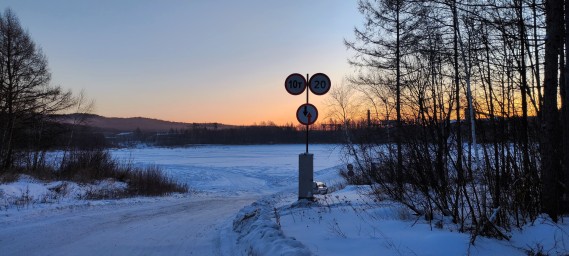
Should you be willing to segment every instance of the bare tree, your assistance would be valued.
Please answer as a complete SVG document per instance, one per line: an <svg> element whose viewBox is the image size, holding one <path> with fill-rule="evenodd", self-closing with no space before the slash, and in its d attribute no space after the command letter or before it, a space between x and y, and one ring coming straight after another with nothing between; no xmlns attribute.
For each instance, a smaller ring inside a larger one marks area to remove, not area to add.
<svg viewBox="0 0 569 256"><path fill-rule="evenodd" d="M364 15L366 21L363 29L355 28L356 42L346 42L347 47L357 52L357 56L350 61L352 65L364 68L374 72L378 70L383 71L383 76L393 76L394 85L388 85L395 94L396 127L395 136L397 155L397 178L402 190L403 176L402 131L402 98L404 70L405 63L402 61L416 48L412 47L418 42L415 33L420 30L423 23L424 10L421 5L411 1L403 0L362 0L358 3L360 12Z"/></svg>
<svg viewBox="0 0 569 256"><path fill-rule="evenodd" d="M93 100L87 99L85 92L82 90L77 97L73 98L71 106L73 110L73 114L71 122L71 129L67 143L62 155L61 165L65 164L66 159L68 154L72 149L72 143L74 139L75 133L79 126L86 124L88 118L87 114L92 113L95 104ZM139 130L138 134L140 134L140 130Z"/></svg>
<svg viewBox="0 0 569 256"><path fill-rule="evenodd" d="M352 86L348 85L344 82L339 86L332 87L326 100L325 104L327 105L329 113L329 117L337 120L341 120L343 125L347 125L350 121L354 121L358 117L360 102L357 98L356 92Z"/></svg>
<svg viewBox="0 0 569 256"><path fill-rule="evenodd" d="M18 146L16 137L24 137L24 133L29 133L32 127L30 123L36 123L51 114L70 107L71 92L63 90L59 87L50 85L50 74L48 70L47 60L45 56L32 40L30 36L21 26L18 19L10 9L6 9L0 17L0 119L0 163L2 168L11 168L14 162L14 152ZM41 129L41 125L33 129Z"/></svg>
<svg viewBox="0 0 569 256"><path fill-rule="evenodd" d="M378 177L369 177L372 181L385 184L380 190L419 213L437 212L451 215L461 230L473 230L473 243L477 235L490 235L507 239L494 225L506 228L521 227L544 212L556 220L558 215L563 213L569 199L568 109L569 59L562 46L563 34L569 35L563 28L563 1L557 0L538 1L502 0L493 1L431 0L425 1L369 0L360 2L360 9L365 19L364 28L355 30L356 40L345 44L357 53L350 61L361 73L350 79L351 84L374 106L378 117L393 109L410 122L403 123L402 154L376 154L364 152L373 148L385 148L377 138L367 134L361 141L357 141L363 168ZM404 186L409 189L403 194L391 193L398 183L390 172L397 169L403 154ZM470 130L470 144L474 144L467 159L463 144L468 135L465 130ZM367 130L377 135L385 132L385 126ZM378 107L383 102L391 106L384 110ZM423 25L417 25L412 21L423 21ZM476 153L476 166L471 160ZM562 110L558 110L560 98ZM412 12L415 17L407 19ZM465 120L471 120L467 127Z"/></svg>

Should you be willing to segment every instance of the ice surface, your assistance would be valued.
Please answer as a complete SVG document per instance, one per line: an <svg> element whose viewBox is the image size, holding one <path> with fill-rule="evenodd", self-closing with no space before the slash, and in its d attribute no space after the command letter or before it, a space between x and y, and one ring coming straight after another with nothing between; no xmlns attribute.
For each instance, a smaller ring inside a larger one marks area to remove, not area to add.
<svg viewBox="0 0 569 256"><path fill-rule="evenodd" d="M175 177L178 181L187 183L190 187L199 191L215 193L226 193L231 195L242 194L249 194L262 195L271 194L297 185L298 179L298 155L305 152L305 145L296 145L255 145L233 146L200 146L184 148L142 148L111 150L112 155L117 158L131 163L137 166L157 165L169 175ZM335 145L311 145L309 149L310 153L314 154L314 170L320 170L337 166L342 164L339 147Z"/></svg>

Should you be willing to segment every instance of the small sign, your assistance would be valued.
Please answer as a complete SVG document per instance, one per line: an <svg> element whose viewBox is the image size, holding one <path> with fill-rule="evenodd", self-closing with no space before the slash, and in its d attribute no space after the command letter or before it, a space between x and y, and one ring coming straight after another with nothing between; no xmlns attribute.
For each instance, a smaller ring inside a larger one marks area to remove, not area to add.
<svg viewBox="0 0 569 256"><path fill-rule="evenodd" d="M310 78L309 83L309 88L311 92L317 95L323 95L327 93L330 90L331 86L331 82L329 77L325 74L321 73L317 73Z"/></svg>
<svg viewBox="0 0 569 256"><path fill-rule="evenodd" d="M310 125L314 123L317 120L318 116L318 112L315 106L311 104L307 103L300 106L297 111L297 120L302 124L306 125Z"/></svg>
<svg viewBox="0 0 569 256"><path fill-rule="evenodd" d="M285 80L285 88L287 92L293 95L298 95L302 93L303 93L306 88L306 83L307 85L306 79L303 75L296 73L289 75Z"/></svg>

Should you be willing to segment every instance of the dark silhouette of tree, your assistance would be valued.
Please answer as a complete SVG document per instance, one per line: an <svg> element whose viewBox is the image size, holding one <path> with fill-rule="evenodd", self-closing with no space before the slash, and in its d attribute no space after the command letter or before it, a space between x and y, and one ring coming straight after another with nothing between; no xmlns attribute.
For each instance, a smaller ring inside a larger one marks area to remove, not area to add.
<svg viewBox="0 0 569 256"><path fill-rule="evenodd" d="M563 201L564 209L561 210L565 213L569 213L569 130L569 62L569 54L565 53L565 59L566 57L565 64L564 75L565 80L560 82L562 83L560 91L562 104L562 108L561 113L562 117L563 137L563 146L562 148L563 152L563 156L562 160L563 164L562 168L564 177L563 182L565 185L565 189L563 197ZM565 43L565 49L569 49L569 2L565 0Z"/></svg>
<svg viewBox="0 0 569 256"><path fill-rule="evenodd" d="M418 39L416 35L424 23L424 10L421 5L411 1L403 0L381 0L377 1L367 0L358 1L358 7L365 19L364 27L355 29L356 40L352 42L346 41L346 46L356 52L356 57L349 62L356 67L364 68L368 72L380 72L381 76L392 77L396 84L383 84L395 93L396 127L395 137L397 157L397 175L399 183L402 184L403 168L402 143L402 100L403 78L406 74L402 73L405 65L404 59L415 50ZM365 77L361 76L352 81L356 84L361 84Z"/></svg>
<svg viewBox="0 0 569 256"><path fill-rule="evenodd" d="M509 230L512 226L521 227L546 212L554 220L569 210L569 114L567 110L569 82L569 58L563 48L563 34L569 46L569 37L563 23L563 0L536 1L510 0L487 1L435 0L417 1L361 0L359 7L364 19L363 29L355 29L356 40L345 44L356 53L349 61L360 71L350 82L377 113L376 117L388 115L390 109L400 112L396 122L376 120L388 133L390 127L395 127L397 132L394 140L378 140L382 131L372 126L368 129L350 132L358 150L352 157L361 176L352 180L371 183L381 196L387 195L428 218L435 213L450 215L461 230L472 230L472 243L479 234L506 238L495 226ZM403 194L393 193L402 181L392 173L403 165ZM401 149L401 153L391 149L392 143ZM386 146L379 141L389 141ZM382 108L381 103L391 107Z"/></svg>
<svg viewBox="0 0 569 256"><path fill-rule="evenodd" d="M559 205L561 194L561 190L559 182L561 179L560 173L561 167L560 146L560 129L558 105L557 96L558 84L559 57L562 50L563 35L561 28L564 26L563 21L563 0L545 0L546 24L545 59L544 75L542 119L541 138L542 184L542 204L543 210L556 222L560 212Z"/></svg>
<svg viewBox="0 0 569 256"><path fill-rule="evenodd" d="M28 146L32 146L41 140L41 133L44 122L48 115L69 107L71 103L71 92L65 92L59 87L50 85L50 74L48 70L47 60L45 56L32 40L29 34L22 28L18 19L10 9L6 9L0 17L0 166L4 168L11 168L14 163L15 150L24 147L24 138L35 138Z"/></svg>

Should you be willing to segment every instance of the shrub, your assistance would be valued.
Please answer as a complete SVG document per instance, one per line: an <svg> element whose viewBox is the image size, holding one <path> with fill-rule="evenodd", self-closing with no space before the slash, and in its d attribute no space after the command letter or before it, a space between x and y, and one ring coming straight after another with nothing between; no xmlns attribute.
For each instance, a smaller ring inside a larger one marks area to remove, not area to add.
<svg viewBox="0 0 569 256"><path fill-rule="evenodd" d="M65 154L64 158L59 165L59 169L43 164L36 168L23 168L11 170L10 172L4 172L0 178L0 182L11 182L17 180L19 174L27 174L34 177L45 180L67 180L82 183L95 183L95 182L108 179L127 183L129 187L122 191L93 191L87 194L87 198L91 199L114 198L118 198L141 195L146 196L160 196L177 192L184 193L189 191L187 184L179 184L170 177L163 174L159 167L155 166L150 166L146 168L136 168L129 164L122 164L112 158L111 154L106 150L96 149L97 150L77 151L73 151Z"/></svg>
<svg viewBox="0 0 569 256"><path fill-rule="evenodd" d="M15 182L18 178L19 175L18 172L11 170L7 170L9 171L4 172L1 174L0 175L0 184L5 183Z"/></svg>
<svg viewBox="0 0 569 256"><path fill-rule="evenodd" d="M128 173L129 175L128 181L130 194L135 195L159 196L175 192L184 193L188 191L188 185L176 183L172 178L163 174L158 166L150 166L145 169L136 169Z"/></svg>
<svg viewBox="0 0 569 256"><path fill-rule="evenodd" d="M114 178L122 171L118 168L118 164L113 160L108 151L98 150L92 150L90 151L77 151L71 152L67 158L63 159L59 173L59 178L81 182L88 182L108 178Z"/></svg>

